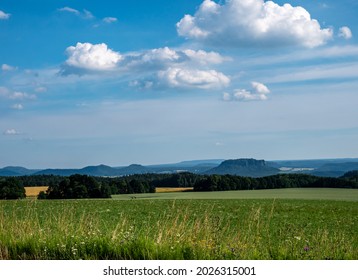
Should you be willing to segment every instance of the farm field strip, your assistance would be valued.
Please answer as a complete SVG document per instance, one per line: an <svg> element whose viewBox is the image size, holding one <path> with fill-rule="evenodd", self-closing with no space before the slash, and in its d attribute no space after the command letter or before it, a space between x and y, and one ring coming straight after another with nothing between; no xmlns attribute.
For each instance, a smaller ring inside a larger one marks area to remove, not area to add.
<svg viewBox="0 0 358 280"><path fill-rule="evenodd" d="M174 187L157 187L156 189L156 193L161 193L180 192L193 191L193 188L191 187L182 188L178 187L172 188Z"/></svg>
<svg viewBox="0 0 358 280"><path fill-rule="evenodd" d="M37 197L40 192L42 191L46 192L48 188L48 186L33 186L31 187L25 187L26 197Z"/></svg>

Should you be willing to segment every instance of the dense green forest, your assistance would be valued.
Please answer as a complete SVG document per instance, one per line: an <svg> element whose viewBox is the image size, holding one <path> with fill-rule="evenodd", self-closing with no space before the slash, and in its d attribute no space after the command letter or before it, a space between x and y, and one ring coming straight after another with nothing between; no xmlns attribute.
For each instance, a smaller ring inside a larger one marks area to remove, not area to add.
<svg viewBox="0 0 358 280"><path fill-rule="evenodd" d="M357 177L331 178L333 177L320 177L303 174L280 174L271 176L256 178L235 176L231 175L214 175L206 176L199 181L194 186L194 191L215 191L238 190L272 189L285 188L358 188Z"/></svg>
<svg viewBox="0 0 358 280"><path fill-rule="evenodd" d="M25 198L25 190L23 185L21 181L16 178L0 178L0 199L12 199Z"/></svg>
<svg viewBox="0 0 358 280"><path fill-rule="evenodd" d="M24 186L49 186L47 193L41 192L39 198L44 199L61 199L84 198L110 198L112 194L123 194L146 193L155 192L155 187L192 187L194 191L216 191L239 190L271 189L282 188L358 188L358 171L350 171L340 178L324 177L320 177L303 174L282 174L258 178L246 177L231 175L201 175L189 173L165 174L142 174L119 177L95 177L84 175L72 175L68 177L49 175L36 175L13 177L0 177L0 199L10 199L25 198Z"/></svg>

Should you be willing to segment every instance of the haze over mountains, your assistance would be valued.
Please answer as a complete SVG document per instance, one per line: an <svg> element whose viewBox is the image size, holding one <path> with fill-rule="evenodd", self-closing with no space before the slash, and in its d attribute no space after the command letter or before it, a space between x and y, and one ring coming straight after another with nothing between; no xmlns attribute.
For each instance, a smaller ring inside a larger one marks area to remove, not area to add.
<svg viewBox="0 0 358 280"><path fill-rule="evenodd" d="M304 173L319 176L323 176L338 177L349 171L358 170L358 159L333 159L301 160L270 161L250 159L234 159L230 160L214 159L212 160L199 160L187 161L171 164L164 164L143 166L138 164L133 164L123 167L112 167L105 165L89 166L79 169L51 169L37 170L27 169L23 167L12 167L10 166L0 169L0 176L48 175L56 175L67 176L77 174L96 176L110 176L110 177L131 175L135 174L158 173L167 173L190 172L198 174L218 174L222 175L226 174L253 177L260 177L284 173Z"/></svg>

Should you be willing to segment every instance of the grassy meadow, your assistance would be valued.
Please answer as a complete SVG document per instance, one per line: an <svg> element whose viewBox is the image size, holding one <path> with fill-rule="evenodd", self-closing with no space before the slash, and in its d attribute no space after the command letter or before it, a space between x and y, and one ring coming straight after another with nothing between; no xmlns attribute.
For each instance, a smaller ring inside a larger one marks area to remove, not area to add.
<svg viewBox="0 0 358 280"><path fill-rule="evenodd" d="M0 201L0 259L335 259L358 259L358 190L314 189L258 191L246 192L241 191L213 193L163 193L117 196L108 200L38 200L32 199L12 201Z"/></svg>

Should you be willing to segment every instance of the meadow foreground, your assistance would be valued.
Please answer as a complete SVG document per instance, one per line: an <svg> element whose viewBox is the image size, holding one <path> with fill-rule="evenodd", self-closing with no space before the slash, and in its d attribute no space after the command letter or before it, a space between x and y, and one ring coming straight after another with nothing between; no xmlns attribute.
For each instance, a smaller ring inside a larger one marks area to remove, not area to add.
<svg viewBox="0 0 358 280"><path fill-rule="evenodd" d="M144 199L139 198L127 200L74 200L40 201L36 200L0 201L0 259L225 259L345 259L358 259L358 201L346 201L293 199ZM213 197L221 198L219 193L212 193Z"/></svg>

